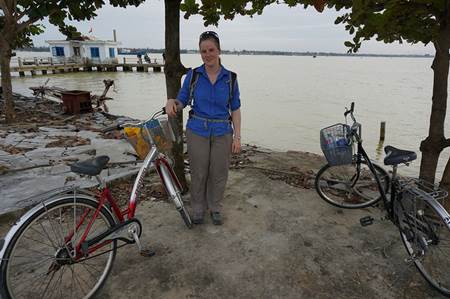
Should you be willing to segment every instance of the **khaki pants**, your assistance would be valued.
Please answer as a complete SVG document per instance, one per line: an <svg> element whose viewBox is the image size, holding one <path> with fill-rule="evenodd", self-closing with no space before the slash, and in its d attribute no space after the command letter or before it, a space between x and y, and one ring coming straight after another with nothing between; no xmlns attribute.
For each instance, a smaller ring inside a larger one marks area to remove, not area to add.
<svg viewBox="0 0 450 299"><path fill-rule="evenodd" d="M203 137L195 134L190 129L186 129L188 153L190 161L191 177L191 202L193 210L193 218L202 218L207 208L212 212L221 212L221 202L223 198L227 180L230 160L232 139L232 134L220 136Z"/></svg>

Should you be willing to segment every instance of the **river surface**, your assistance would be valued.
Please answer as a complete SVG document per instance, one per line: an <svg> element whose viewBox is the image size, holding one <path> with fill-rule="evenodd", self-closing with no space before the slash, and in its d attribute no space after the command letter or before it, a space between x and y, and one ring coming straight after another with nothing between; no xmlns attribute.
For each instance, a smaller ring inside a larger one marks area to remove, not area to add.
<svg viewBox="0 0 450 299"><path fill-rule="evenodd" d="M432 58L341 57L273 56L222 55L222 63L228 68L237 72L242 104L242 141L278 150L296 150L320 153L319 136L320 129L329 125L345 121L343 113L353 100L356 104L354 114L363 125L363 136L365 147L370 156L378 160L383 158L377 149L380 130L380 122L386 121L386 139L384 145L388 144L419 152L420 142L427 136L430 116L433 75L431 68ZM116 90L107 94L115 99L107 103L111 113L143 119L164 105L166 97L164 73L155 73L119 72L111 73L70 73L20 78L16 73L13 79L13 88L15 92L31 94L28 87L41 85L49 78L48 85L74 89L90 90L95 94L100 94L103 90L103 79L114 79ZM194 67L202 63L199 54L186 54L181 56L185 67ZM440 176L450 155L448 147L441 155L438 171ZM409 174L418 174L419 160L410 167L402 171ZM49 56L47 53L18 52L18 56ZM445 123L446 137L450 136L450 121L448 116ZM160 54L151 54L150 58L161 58ZM449 107L446 115L450 115Z"/></svg>

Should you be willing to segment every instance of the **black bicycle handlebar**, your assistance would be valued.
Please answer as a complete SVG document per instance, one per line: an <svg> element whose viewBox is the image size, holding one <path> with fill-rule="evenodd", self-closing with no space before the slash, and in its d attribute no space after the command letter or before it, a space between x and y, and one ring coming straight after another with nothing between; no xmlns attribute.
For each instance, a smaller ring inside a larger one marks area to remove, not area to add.
<svg viewBox="0 0 450 299"><path fill-rule="evenodd" d="M355 111L354 110L355 103L354 102L351 102L351 107L348 111L347 108L344 114L345 118L348 114L352 113L351 114Z"/></svg>

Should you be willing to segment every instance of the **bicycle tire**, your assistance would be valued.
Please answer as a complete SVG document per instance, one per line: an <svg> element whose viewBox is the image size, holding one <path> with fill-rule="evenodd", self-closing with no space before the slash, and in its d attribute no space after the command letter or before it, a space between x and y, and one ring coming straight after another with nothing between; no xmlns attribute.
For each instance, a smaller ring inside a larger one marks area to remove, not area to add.
<svg viewBox="0 0 450 299"><path fill-rule="evenodd" d="M0 269L0 281L2 298L62 298L69 295L78 298L91 298L100 290L109 275L115 258L118 242L114 240L86 257L82 257L72 264L69 252L82 234L84 226L90 218L89 214L97 209L98 203L94 198L70 195L64 197L53 199L44 204L35 207L22 217L17 228L8 239ZM114 218L106 208L102 207L88 234L89 238L106 229L115 225ZM85 211L87 215L84 222L79 222L73 219L80 219ZM72 222L74 227L78 226L78 232L71 236ZM100 262L105 263L98 268L94 263ZM68 242L67 238L73 241Z"/></svg>
<svg viewBox="0 0 450 299"><path fill-rule="evenodd" d="M400 200L396 200L394 206L398 220L400 235L407 253L420 273L431 286L445 296L450 297L450 267L450 230L445 220L433 205L426 201L421 200L415 204L415 208L411 207L413 203L409 198L403 198ZM400 201L406 212L398 208ZM409 222L404 221L408 218Z"/></svg>
<svg viewBox="0 0 450 299"><path fill-rule="evenodd" d="M375 178L370 170L366 161L359 162L360 169L360 173L357 177L357 168L358 164L355 160L352 164L345 165L331 166L327 164L322 167L317 174L315 180L315 188L321 198L328 203L337 207L349 209L363 208L373 205L381 199L381 195L378 188ZM386 171L378 165L373 164L385 193L389 190L389 177Z"/></svg>
<svg viewBox="0 0 450 299"><path fill-rule="evenodd" d="M179 211L182 218L186 226L190 229L193 227L193 224L188 212L187 211L184 205L183 206Z"/></svg>
<svg viewBox="0 0 450 299"><path fill-rule="evenodd" d="M193 227L193 224L190 216L186 208L185 208L180 189L175 181L166 165L161 164L161 168L162 180L165 187L168 195L175 204L182 218L185 225L190 229ZM163 166L166 170L163 174L162 170ZM170 186L166 185L169 182Z"/></svg>

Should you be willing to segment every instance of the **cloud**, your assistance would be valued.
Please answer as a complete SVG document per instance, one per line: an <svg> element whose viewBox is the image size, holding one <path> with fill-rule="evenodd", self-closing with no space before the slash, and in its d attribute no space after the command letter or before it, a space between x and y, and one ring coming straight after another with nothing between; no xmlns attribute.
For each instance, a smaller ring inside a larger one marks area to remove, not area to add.
<svg viewBox="0 0 450 299"><path fill-rule="evenodd" d="M224 49L242 49L265 50L333 52L343 53L347 50L343 43L351 38L342 25L334 25L334 19L342 13L331 10L326 10L322 13L317 13L313 8L305 9L301 7L290 8L285 5L271 5L265 9L262 15L251 17L237 16L233 21L225 20L220 22L218 28L211 26L204 28L202 16L193 16L187 21L181 15L180 26L180 42L182 48L195 49L198 45L198 37L201 32L208 29L217 31L220 35ZM98 11L98 17L93 20L85 22L72 22L81 32L86 34L91 26L95 36L101 39L112 39L112 30L116 29L118 38L124 47L139 47L164 48L164 1L146 1L140 7L116 8L108 6ZM433 54L434 50L431 46L400 44L391 44L387 45L380 42L372 41L363 44L360 52L364 53L423 54L427 53ZM46 28L45 33L34 38L35 44L41 46L45 45L45 39L64 39L55 27L44 21Z"/></svg>

